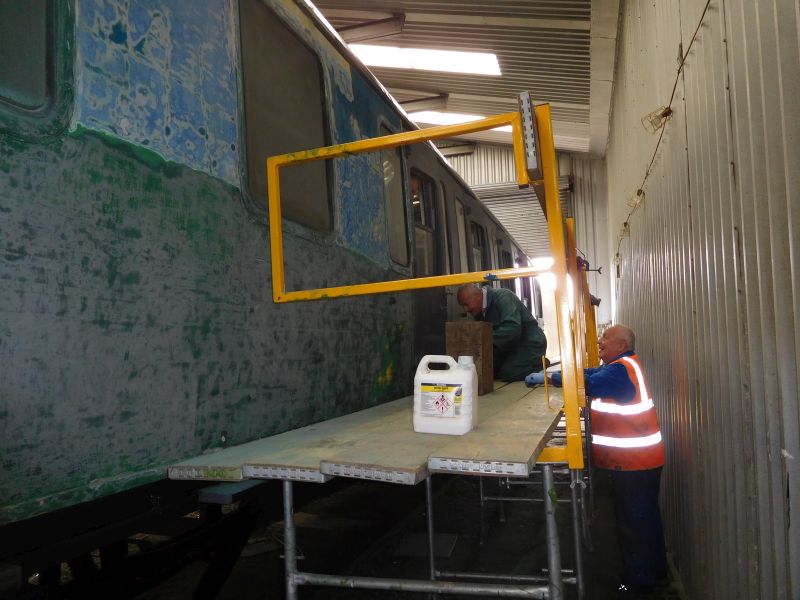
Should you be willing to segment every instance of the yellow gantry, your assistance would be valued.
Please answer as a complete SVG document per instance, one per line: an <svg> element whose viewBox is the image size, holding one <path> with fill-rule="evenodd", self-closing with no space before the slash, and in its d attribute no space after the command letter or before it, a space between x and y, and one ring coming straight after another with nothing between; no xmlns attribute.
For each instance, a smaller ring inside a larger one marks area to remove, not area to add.
<svg viewBox="0 0 800 600"><path fill-rule="evenodd" d="M584 468L579 407L585 405L583 369L586 364L585 342L591 348L589 337L584 338L582 328L591 320L585 316L585 274L577 269L574 235L569 239L569 250L558 192L558 175L549 104L535 106L534 111L539 137L537 142L543 180L531 180L526 169L525 148L520 114L516 112L503 114L464 124L435 127L270 157L267 161L268 196L273 298L278 303L394 292L534 276L545 271L529 267L465 273L286 292L285 281L280 191L280 169L291 165L386 149L486 130L505 125L511 125L517 178L519 186L535 185L543 187L551 250L555 262L549 272L554 273L557 283L555 292L558 338L560 348L567 443L565 447L545 448L539 462L567 462L572 469ZM570 275L575 286L575 299L570 307L568 282Z"/></svg>
<svg viewBox="0 0 800 600"><path fill-rule="evenodd" d="M510 125L512 129L518 185L524 186L532 183L526 173L520 113L506 113L465 124L436 127L363 140L270 157L267 161L268 196L273 298L276 303L394 292L515 278L536 275L545 271L530 268L508 269L419 278L286 292L285 279L282 232L279 170L285 166L392 148L430 140L444 138Z"/></svg>

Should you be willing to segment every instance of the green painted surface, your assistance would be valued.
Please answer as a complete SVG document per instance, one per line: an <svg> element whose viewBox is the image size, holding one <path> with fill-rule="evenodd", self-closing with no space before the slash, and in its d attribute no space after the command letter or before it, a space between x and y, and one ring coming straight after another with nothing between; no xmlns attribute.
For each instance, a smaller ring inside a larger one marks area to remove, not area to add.
<svg viewBox="0 0 800 600"><path fill-rule="evenodd" d="M0 522L10 522L136 486L164 476L164 466L219 446L238 444L408 394L412 384L399 374L411 373L410 296L397 295L284 305L272 304L266 226L246 209L238 190L218 180L159 158L152 153L82 128L61 139L43 144L0 136L0 360L5 374L0 394ZM378 281L387 274L376 264L334 245L292 234L286 233L287 272L292 286L322 287L338 280Z"/></svg>

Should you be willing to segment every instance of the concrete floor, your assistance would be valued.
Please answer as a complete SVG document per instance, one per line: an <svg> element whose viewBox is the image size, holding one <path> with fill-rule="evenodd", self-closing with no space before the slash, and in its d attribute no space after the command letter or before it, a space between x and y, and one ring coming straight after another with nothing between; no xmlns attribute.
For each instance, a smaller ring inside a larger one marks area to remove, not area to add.
<svg viewBox="0 0 800 600"><path fill-rule="evenodd" d="M299 570L312 572L427 579L425 487L347 480L334 480L326 484L295 484L297 496L319 495L296 506L297 539L300 552ZM502 512L497 502L489 503L481 520L477 478L439 475L434 477L435 510L434 514L438 548L437 569L518 574L544 574L546 555L543 507L539 502L504 502ZM282 521L273 521L257 528L217 597L221 600L276 599L284 598L282 550ZM612 599L621 566L608 495L600 488L595 495L595 516L592 528L594 552L584 554L588 600ZM198 559L157 587L137 596L136 600L190 600L206 565ZM424 594L403 592L301 587L300 598L309 600L406 599L426 598ZM557 512L563 569L574 566L570 504L560 504ZM656 600L685 600L677 582L645 598ZM516 486L506 494L522 497L541 497L541 486L528 487ZM496 479L485 478L486 494L495 494L498 488ZM570 487L559 488L559 497L568 499ZM576 590L569 585L566 598L577 598ZM282 502L279 493L273 502ZM304 486L324 486L309 490Z"/></svg>

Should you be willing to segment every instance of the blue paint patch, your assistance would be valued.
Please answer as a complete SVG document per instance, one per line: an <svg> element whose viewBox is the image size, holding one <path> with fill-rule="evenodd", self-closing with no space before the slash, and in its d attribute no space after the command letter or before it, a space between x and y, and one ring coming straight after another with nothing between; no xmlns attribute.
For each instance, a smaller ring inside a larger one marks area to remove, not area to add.
<svg viewBox="0 0 800 600"><path fill-rule="evenodd" d="M127 32L124 26L119 21L112 26L112 31L109 36L109 40L114 43L118 44L123 45L127 43Z"/></svg>
<svg viewBox="0 0 800 600"><path fill-rule="evenodd" d="M162 0L106 0L101 3L88 3L85 10L77 11L76 28L77 53L76 102L72 125L75 130L82 125L115 135L133 143L148 147L162 157L208 173L234 185L239 185L237 72L232 22L235 18L235 7L226 0L210 0L200 3L169 3L166 9Z"/></svg>
<svg viewBox="0 0 800 600"><path fill-rule="evenodd" d="M335 160L336 167L340 232L340 242L379 264L388 264L385 209L383 194L383 170L381 153L373 152L354 158ZM334 89L334 126L337 144L381 135L380 122L374 115L383 114L389 127L399 130L400 121L383 99L376 97L370 85L360 74L353 72L350 86L337 85ZM332 77L339 68L334 65L328 65ZM358 115L371 115L368 119L360 120Z"/></svg>

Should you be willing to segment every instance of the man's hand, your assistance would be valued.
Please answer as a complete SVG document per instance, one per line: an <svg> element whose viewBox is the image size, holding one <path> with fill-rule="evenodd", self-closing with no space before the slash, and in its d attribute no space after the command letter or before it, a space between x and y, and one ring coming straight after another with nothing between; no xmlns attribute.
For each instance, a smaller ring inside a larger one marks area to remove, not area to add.
<svg viewBox="0 0 800 600"><path fill-rule="evenodd" d="M536 385L540 385L544 384L545 378L545 373L542 371L536 372L530 374L525 377L525 382L528 387L532 387Z"/></svg>

